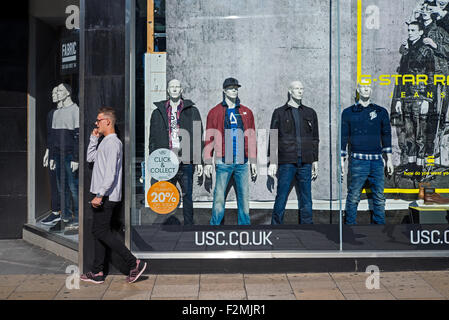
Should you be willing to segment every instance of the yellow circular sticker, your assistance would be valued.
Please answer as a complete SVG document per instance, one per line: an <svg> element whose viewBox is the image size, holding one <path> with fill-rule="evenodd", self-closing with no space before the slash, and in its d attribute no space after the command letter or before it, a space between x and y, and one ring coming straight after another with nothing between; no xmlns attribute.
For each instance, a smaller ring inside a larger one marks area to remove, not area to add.
<svg viewBox="0 0 449 320"><path fill-rule="evenodd" d="M151 186L147 194L147 201L151 209L155 212L159 214L168 214L174 211L177 207L179 203L180 199L179 191L174 184L164 181L160 181Z"/></svg>

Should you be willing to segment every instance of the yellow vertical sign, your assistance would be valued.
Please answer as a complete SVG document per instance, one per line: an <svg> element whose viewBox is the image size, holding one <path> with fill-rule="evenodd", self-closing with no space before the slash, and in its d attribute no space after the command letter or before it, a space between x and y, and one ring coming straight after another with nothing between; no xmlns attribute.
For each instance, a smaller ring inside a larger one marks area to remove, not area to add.
<svg viewBox="0 0 449 320"><path fill-rule="evenodd" d="M362 0L357 0L357 52L357 83L359 83L361 79L362 71Z"/></svg>

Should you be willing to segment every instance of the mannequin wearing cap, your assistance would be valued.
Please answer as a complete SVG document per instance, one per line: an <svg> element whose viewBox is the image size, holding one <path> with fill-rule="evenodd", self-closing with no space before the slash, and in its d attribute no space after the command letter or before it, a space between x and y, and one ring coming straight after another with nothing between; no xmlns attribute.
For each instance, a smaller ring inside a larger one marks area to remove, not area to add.
<svg viewBox="0 0 449 320"><path fill-rule="evenodd" d="M311 108L303 105L302 100L304 88L300 81L293 81L289 86L289 99L286 104L274 110L271 121L270 130L277 130L278 134L278 142L273 151L277 154L277 158L269 153L273 146L268 147L270 161L270 165L268 171L269 176L274 179L278 172L278 177L277 192L271 220L272 225L283 224L284 213L292 182L296 179L296 190L298 198L298 215L300 224L313 224L312 192L311 188L312 182L318 177L319 131L318 118L316 112Z"/></svg>
<svg viewBox="0 0 449 320"><path fill-rule="evenodd" d="M212 163L215 159L215 168L216 174L212 215L210 225L220 225L223 219L225 211L225 191L232 175L234 179L238 206L238 225L250 225L249 206L249 174L255 180L257 176L257 145L253 112L247 107L241 104L238 95L238 91L241 86L236 78L227 78L223 84L223 101L210 110L207 117L206 135L204 152L205 172L206 177L211 178L212 174Z"/></svg>
<svg viewBox="0 0 449 320"><path fill-rule="evenodd" d="M225 97L226 104L228 105L228 108L233 109L236 107L236 100L238 96L238 88L241 87L237 82L228 79L233 79L231 78L227 78L228 82L227 83L225 82L224 86L226 86L223 90ZM211 178L213 169L213 165L206 165L204 169L204 173L206 177ZM250 164L251 172L251 174L253 178L257 177L257 164Z"/></svg>
<svg viewBox="0 0 449 320"><path fill-rule="evenodd" d="M384 188L385 162L382 154L386 154L387 160L386 164L388 175L392 175L393 173L391 138L391 126L388 111L384 108L373 103L370 100L372 89L370 83L366 80L362 80L357 87L357 92L360 98L357 103L345 109L342 114L341 119L341 178L343 179L345 171L344 164L347 154L347 146L350 145L351 154L348 169L351 178L348 180L348 190L345 211L345 224L352 225L356 224L357 210L362 190L368 180L372 195L373 205L372 209L373 213L372 220L374 224L385 225L385 203Z"/></svg>

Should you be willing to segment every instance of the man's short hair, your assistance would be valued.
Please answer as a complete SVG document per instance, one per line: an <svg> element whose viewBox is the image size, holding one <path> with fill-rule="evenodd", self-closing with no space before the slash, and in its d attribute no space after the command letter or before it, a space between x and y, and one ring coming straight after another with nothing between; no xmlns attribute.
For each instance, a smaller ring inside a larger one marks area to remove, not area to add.
<svg viewBox="0 0 449 320"><path fill-rule="evenodd" d="M115 110L113 108L109 107L103 107L98 110L99 115L100 113L103 114L109 118L115 123L117 119Z"/></svg>
<svg viewBox="0 0 449 320"><path fill-rule="evenodd" d="M422 19L417 19L419 20L414 20L406 24L411 25L417 25L419 30L422 31L424 30L424 23L423 25Z"/></svg>
<svg viewBox="0 0 449 320"><path fill-rule="evenodd" d="M72 93L72 88L69 84L65 83L61 83L61 87L62 85L68 92L70 96Z"/></svg>

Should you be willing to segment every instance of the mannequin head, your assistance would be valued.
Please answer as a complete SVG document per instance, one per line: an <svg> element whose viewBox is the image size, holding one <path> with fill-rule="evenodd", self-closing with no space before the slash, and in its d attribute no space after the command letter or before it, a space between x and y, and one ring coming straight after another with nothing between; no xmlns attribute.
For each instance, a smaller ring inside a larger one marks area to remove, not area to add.
<svg viewBox="0 0 449 320"><path fill-rule="evenodd" d="M67 84L61 83L57 88L57 93L58 99L59 101L63 101L68 97L70 97L72 92L71 87Z"/></svg>
<svg viewBox="0 0 449 320"><path fill-rule="evenodd" d="M111 133L115 132L116 115L114 109L108 107L104 107L104 108L99 109L95 124L100 134L106 136Z"/></svg>
<svg viewBox="0 0 449 320"><path fill-rule="evenodd" d="M370 99L372 93L372 89L371 85L366 79L362 79L359 83L357 87L357 92L360 99L361 100L366 101Z"/></svg>
<svg viewBox="0 0 449 320"><path fill-rule="evenodd" d="M170 81L167 86L167 91L170 98L170 99L175 100L180 99L182 95L183 91L180 81L176 79L174 79Z"/></svg>
<svg viewBox="0 0 449 320"><path fill-rule="evenodd" d="M53 103L57 103L59 101L58 96L58 89L56 86L54 89L53 87L52 94L52 101Z"/></svg>
<svg viewBox="0 0 449 320"><path fill-rule="evenodd" d="M297 100L302 100L304 91L304 87L302 83L299 81L294 81L290 83L289 88L289 96Z"/></svg>
<svg viewBox="0 0 449 320"><path fill-rule="evenodd" d="M224 81L223 86L223 91L225 98L226 98L232 101L236 100L238 96L238 91L241 86L238 82L238 80L234 78L228 78Z"/></svg>
<svg viewBox="0 0 449 320"><path fill-rule="evenodd" d="M238 96L238 86L229 86L223 90L225 97L231 100L235 100Z"/></svg>

